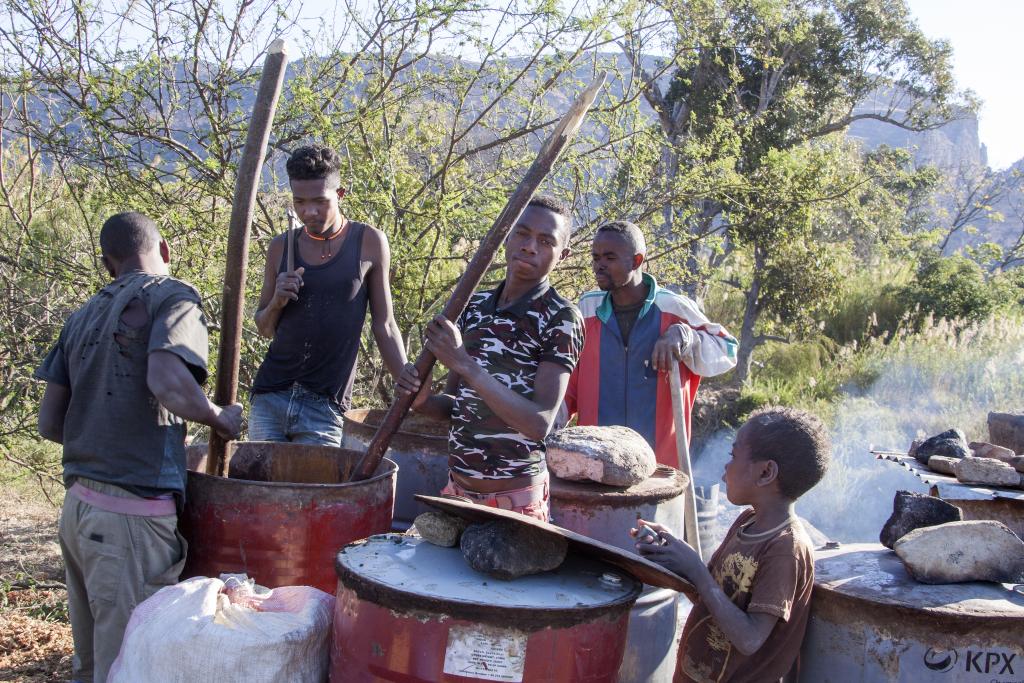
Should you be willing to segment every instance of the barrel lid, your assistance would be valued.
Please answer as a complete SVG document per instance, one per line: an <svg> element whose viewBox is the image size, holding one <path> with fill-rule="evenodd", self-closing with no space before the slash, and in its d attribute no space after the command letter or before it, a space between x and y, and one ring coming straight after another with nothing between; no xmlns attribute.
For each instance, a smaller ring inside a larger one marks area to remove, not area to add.
<svg viewBox="0 0 1024 683"><path fill-rule="evenodd" d="M612 507L650 503L655 503L676 498L683 495L688 484L687 474L668 466L659 465L653 474L645 480L631 487L614 487L598 483L564 480L552 475L550 482L551 499L563 501L580 501Z"/></svg>
<svg viewBox="0 0 1024 683"><path fill-rule="evenodd" d="M878 544L849 544L836 549L815 551L815 591L825 591L876 604L920 611L938 615L1024 618L1024 595L1015 591L1012 584L975 582L937 585L921 583L912 578L899 558L894 552Z"/></svg>
<svg viewBox="0 0 1024 683"><path fill-rule="evenodd" d="M577 622L615 609L628 610L641 591L641 586L627 574L590 558L569 556L558 569L507 581L494 578L474 570L467 563L460 549L439 547L420 538L395 534L382 534L348 545L337 554L336 567L340 581L362 598L394 609L427 611L475 620L528 621L521 626L543 628L557 622Z"/></svg>

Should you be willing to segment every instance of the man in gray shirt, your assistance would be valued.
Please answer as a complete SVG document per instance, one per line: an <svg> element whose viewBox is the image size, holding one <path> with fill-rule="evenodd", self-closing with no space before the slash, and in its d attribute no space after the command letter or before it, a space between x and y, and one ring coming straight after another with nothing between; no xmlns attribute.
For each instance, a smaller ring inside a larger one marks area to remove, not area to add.
<svg viewBox="0 0 1024 683"><path fill-rule="evenodd" d="M208 425L229 440L239 436L242 406L217 407L207 398L201 386L207 376L207 331L198 293L192 287L168 275L169 249L153 221L141 214L129 211L109 218L102 227L100 241L104 266L114 280L69 317L56 343L34 375L47 383L39 414L39 431L46 439L63 444L63 478L68 489L61 514L59 538L66 569L69 608L74 640L73 674L76 681L102 683L118 653L127 621L135 606L163 586L175 583L184 564L186 543L177 530L177 515L185 490L185 419Z"/></svg>

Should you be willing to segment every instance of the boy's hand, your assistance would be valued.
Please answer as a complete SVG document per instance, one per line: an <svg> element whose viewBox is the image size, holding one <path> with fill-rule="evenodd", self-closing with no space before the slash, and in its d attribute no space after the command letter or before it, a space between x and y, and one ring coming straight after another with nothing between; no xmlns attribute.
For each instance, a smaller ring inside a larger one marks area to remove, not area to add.
<svg viewBox="0 0 1024 683"><path fill-rule="evenodd" d="M414 363L406 363L396 381L395 388L396 393L404 396L413 393L417 394L414 399L411 407L415 409L422 405L430 395L429 388L429 383L421 383Z"/></svg>
<svg viewBox="0 0 1024 683"><path fill-rule="evenodd" d="M691 581L702 571L707 571L700 557L694 549L670 533L663 525L638 519L638 528L630 529L630 535L637 539L636 548L640 555ZM661 538L660 543L639 531L645 525L655 531Z"/></svg>
<svg viewBox="0 0 1024 683"><path fill-rule="evenodd" d="M425 346L435 357L438 361L448 368L458 372L467 360L472 361L465 349L459 329L450 321L442 315L437 315L427 326L426 331Z"/></svg>

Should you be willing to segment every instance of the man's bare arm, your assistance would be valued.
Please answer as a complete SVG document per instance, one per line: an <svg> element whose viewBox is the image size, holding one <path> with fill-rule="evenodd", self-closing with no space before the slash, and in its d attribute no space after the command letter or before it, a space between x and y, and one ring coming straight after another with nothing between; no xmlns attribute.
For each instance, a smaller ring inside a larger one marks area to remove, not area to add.
<svg viewBox="0 0 1024 683"><path fill-rule="evenodd" d="M241 428L241 404L224 407L218 406L208 399L182 359L174 353L166 351L153 351L148 355L147 376L147 384L156 399L170 412L185 420L198 422L210 426L226 439L237 439Z"/></svg>
<svg viewBox="0 0 1024 683"><path fill-rule="evenodd" d="M532 440L543 440L551 430L554 424L569 381L570 370L560 364L544 361L539 364L534 383L534 398L529 400L503 384L485 371L468 353L463 344L460 330L451 322L439 314L427 325L425 346L444 365L457 374L460 380L472 387L494 413L510 427Z"/></svg>
<svg viewBox="0 0 1024 683"><path fill-rule="evenodd" d="M38 419L38 429L41 437L59 444L63 444L64 437L63 433L65 419L71 396L71 391L70 387L52 382L47 382L43 398L40 405Z"/></svg>
<svg viewBox="0 0 1024 683"><path fill-rule="evenodd" d="M533 400L528 399L503 384L471 360L465 367L460 367L458 371L463 381L474 389L492 411L508 425L528 438L539 441L547 437L555 423L569 379L570 371L562 365L546 361L540 363L535 378Z"/></svg>
<svg viewBox="0 0 1024 683"><path fill-rule="evenodd" d="M364 235L364 252L372 263L368 276L368 292L372 324L371 328L383 360L393 378L398 378L407 360L401 332L394 317L390 284L390 250L386 236L378 230L370 228Z"/></svg>

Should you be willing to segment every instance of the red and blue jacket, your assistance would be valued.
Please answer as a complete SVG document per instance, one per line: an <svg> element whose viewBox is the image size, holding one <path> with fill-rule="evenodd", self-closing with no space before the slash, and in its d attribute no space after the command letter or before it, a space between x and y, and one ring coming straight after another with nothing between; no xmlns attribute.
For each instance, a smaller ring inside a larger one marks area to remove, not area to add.
<svg viewBox="0 0 1024 683"><path fill-rule="evenodd" d="M653 448L659 463L678 467L669 377L652 369L651 362L654 345L667 328L678 323L688 325L694 332L694 342L686 352L679 367L684 403L687 434L691 434L690 414L701 377L722 374L735 366L737 342L722 326L709 321L690 298L659 287L653 277L645 273L642 278L649 286L649 294L630 333L628 347L624 345L613 310L610 293L598 290L584 294L579 305L585 324L585 342L579 362L571 376L565 400L569 416L576 414L578 425L627 426L641 434Z"/></svg>

